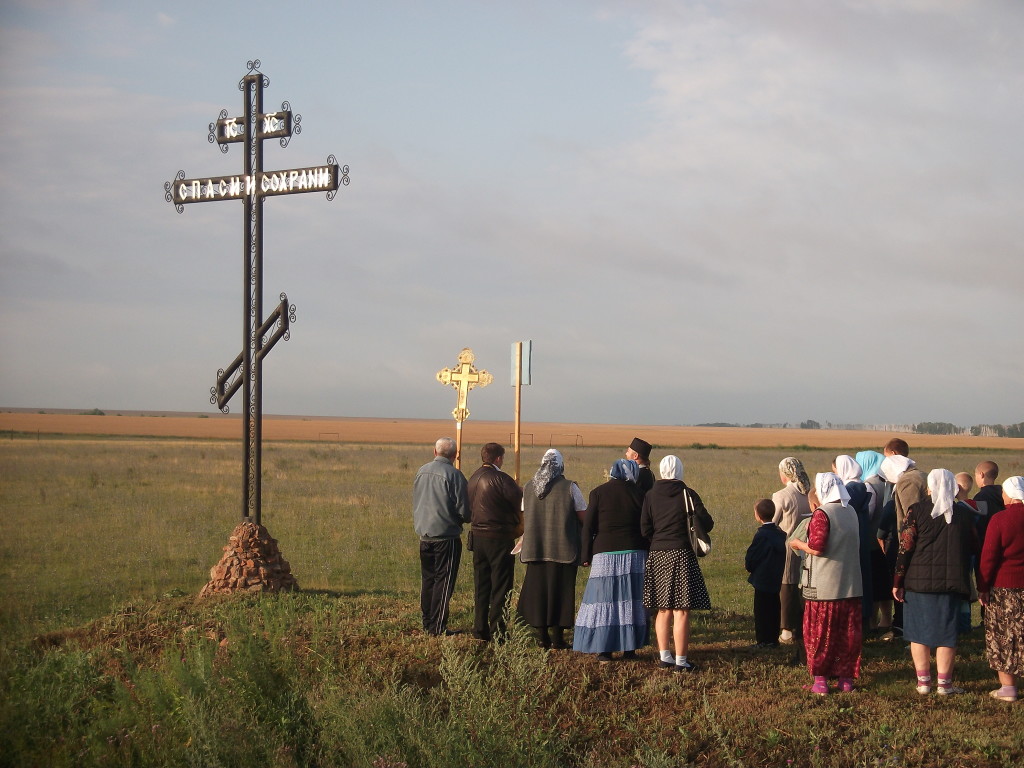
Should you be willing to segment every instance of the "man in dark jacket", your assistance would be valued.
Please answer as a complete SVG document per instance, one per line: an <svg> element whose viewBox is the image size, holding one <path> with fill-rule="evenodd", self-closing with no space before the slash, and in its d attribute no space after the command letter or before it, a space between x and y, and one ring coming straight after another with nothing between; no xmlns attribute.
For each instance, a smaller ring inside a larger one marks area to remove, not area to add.
<svg viewBox="0 0 1024 768"><path fill-rule="evenodd" d="M472 475L468 484L468 494L470 506L475 598L474 636L481 640L499 639L504 635L506 627L505 603L513 585L515 559L511 552L516 538L522 534L522 490L512 478L501 470L505 449L500 444L491 442L484 445L481 450L482 465Z"/></svg>

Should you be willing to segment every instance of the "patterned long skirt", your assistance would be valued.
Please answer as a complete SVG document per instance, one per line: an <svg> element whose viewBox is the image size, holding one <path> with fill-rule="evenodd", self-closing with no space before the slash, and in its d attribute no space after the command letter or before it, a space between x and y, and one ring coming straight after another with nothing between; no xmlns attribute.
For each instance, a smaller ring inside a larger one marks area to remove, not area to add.
<svg viewBox="0 0 1024 768"><path fill-rule="evenodd" d="M985 629L987 658L991 669L1016 676L1024 676L1024 589L994 588L989 593L989 603L985 611Z"/></svg>
<svg viewBox="0 0 1024 768"><path fill-rule="evenodd" d="M862 598L857 597L841 600L819 601L806 600L804 604L803 632L808 668L811 675L816 676L857 678L859 674L862 643Z"/></svg>
<svg viewBox="0 0 1024 768"><path fill-rule="evenodd" d="M593 556L590 572L576 620L573 638L573 650L586 653L606 653L635 650L646 645L648 634L647 612L643 604L643 584L647 552L638 550L624 553L601 553Z"/></svg>
<svg viewBox="0 0 1024 768"><path fill-rule="evenodd" d="M643 596L644 606L651 609L674 610L688 609L697 610L709 610L711 606L710 598L696 557L690 548L670 550L652 550L648 554L644 576Z"/></svg>

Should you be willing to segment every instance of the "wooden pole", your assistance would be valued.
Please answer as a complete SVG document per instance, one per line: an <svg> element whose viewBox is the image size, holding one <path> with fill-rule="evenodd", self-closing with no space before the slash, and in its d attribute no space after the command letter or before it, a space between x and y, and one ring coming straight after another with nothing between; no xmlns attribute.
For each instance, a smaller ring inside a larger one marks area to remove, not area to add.
<svg viewBox="0 0 1024 768"><path fill-rule="evenodd" d="M516 354L515 377L514 433L514 443L515 465L514 479L518 484L520 473L521 445L521 400L522 378L522 353L523 343L521 341L515 343Z"/></svg>
<svg viewBox="0 0 1024 768"><path fill-rule="evenodd" d="M462 436L462 428L463 424L462 421L456 421L456 454L454 464L455 468L460 470L461 458Z"/></svg>

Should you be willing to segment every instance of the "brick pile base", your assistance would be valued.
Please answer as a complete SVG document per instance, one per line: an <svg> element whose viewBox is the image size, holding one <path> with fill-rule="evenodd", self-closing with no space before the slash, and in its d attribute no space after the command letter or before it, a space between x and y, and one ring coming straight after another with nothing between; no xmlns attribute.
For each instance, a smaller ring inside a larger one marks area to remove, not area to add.
<svg viewBox="0 0 1024 768"><path fill-rule="evenodd" d="M299 586L291 572L289 563L281 556L276 539L272 538L265 527L251 522L242 522L234 530L229 538L229 544L223 548L224 554L218 564L210 570L211 579L201 591L199 596L240 592L273 592L297 590Z"/></svg>

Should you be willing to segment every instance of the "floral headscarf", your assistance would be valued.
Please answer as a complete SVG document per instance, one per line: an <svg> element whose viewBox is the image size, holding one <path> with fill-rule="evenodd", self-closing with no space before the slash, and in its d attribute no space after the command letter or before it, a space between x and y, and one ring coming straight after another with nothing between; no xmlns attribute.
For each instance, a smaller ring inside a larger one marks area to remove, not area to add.
<svg viewBox="0 0 1024 768"><path fill-rule="evenodd" d="M549 449L542 458L541 465L532 480L534 489L539 499L545 498L553 483L564 475L564 460L560 452L556 449Z"/></svg>
<svg viewBox="0 0 1024 768"><path fill-rule="evenodd" d="M815 487L820 505L833 502L839 502L844 507L849 506L850 497L843 482L839 476L831 472L817 474L815 480Z"/></svg>
<svg viewBox="0 0 1024 768"><path fill-rule="evenodd" d="M805 495L809 493L811 486L809 478L801 461L793 457L787 457L782 460L779 465L779 471L788 481L795 484L799 492Z"/></svg>
<svg viewBox="0 0 1024 768"><path fill-rule="evenodd" d="M684 468L680 459L676 456L672 455L668 455L661 460L659 467L659 472L662 480L675 480L682 481L684 474Z"/></svg>
<svg viewBox="0 0 1024 768"><path fill-rule="evenodd" d="M609 473L610 478L624 480L628 482L636 483L639 475L639 466L636 461L627 459L619 459L613 463Z"/></svg>

